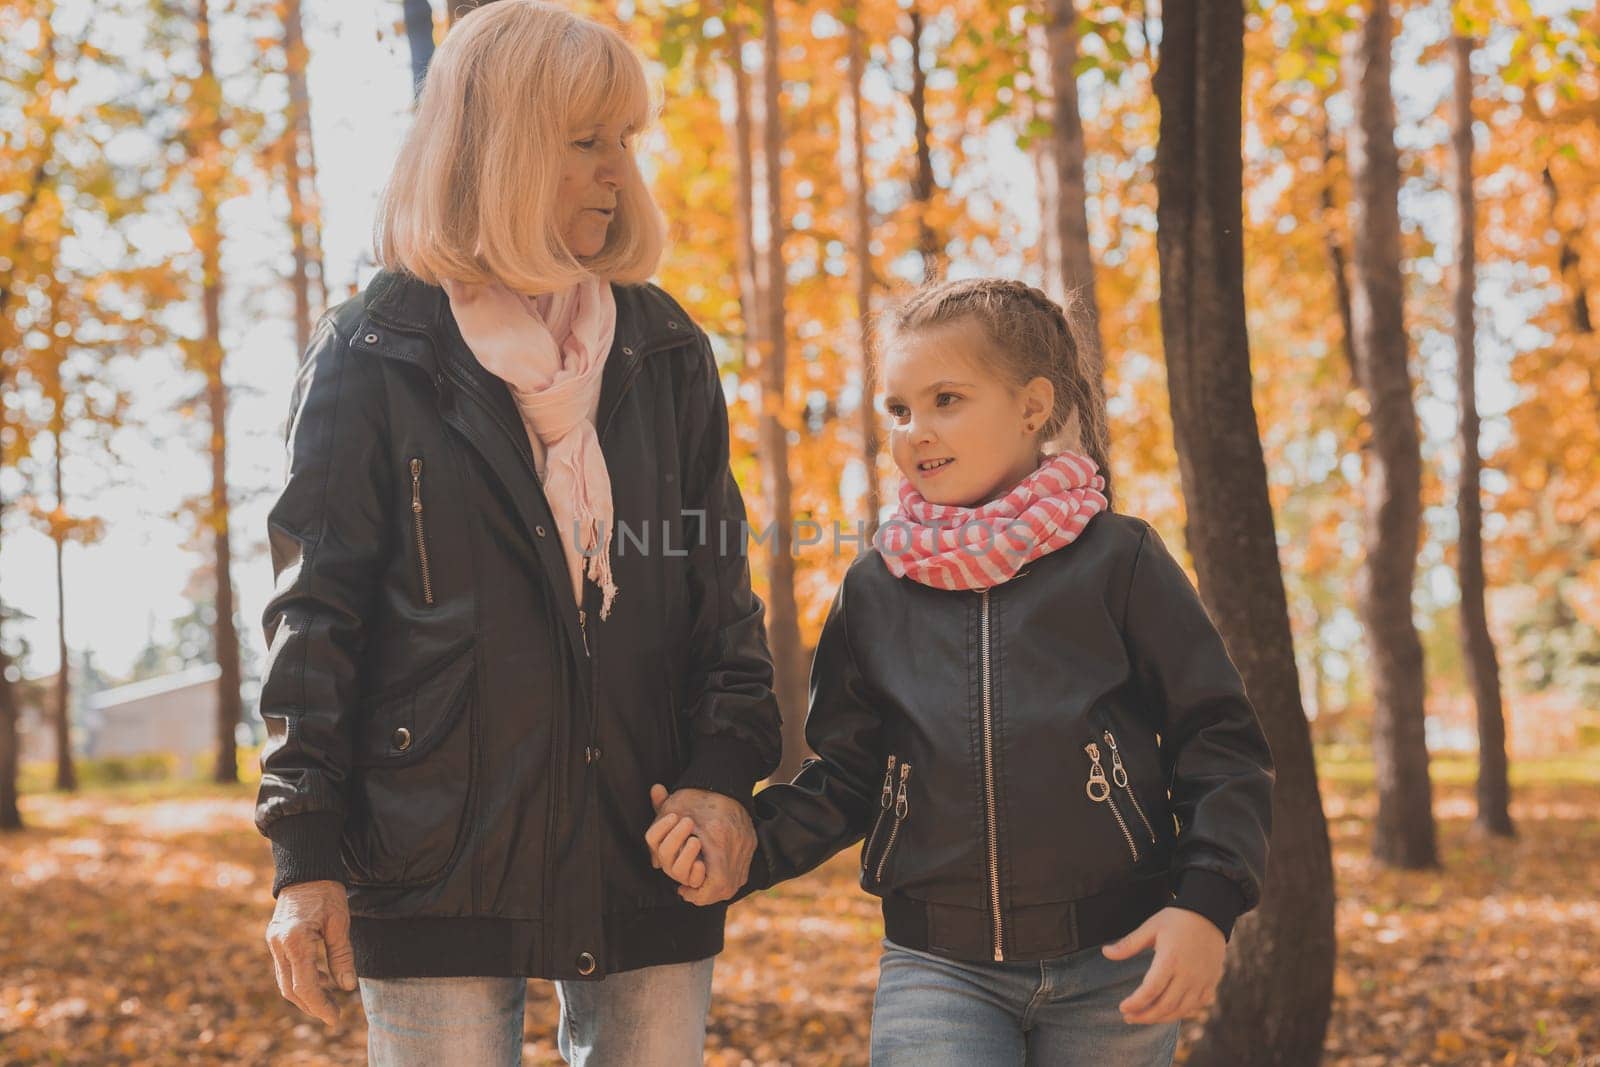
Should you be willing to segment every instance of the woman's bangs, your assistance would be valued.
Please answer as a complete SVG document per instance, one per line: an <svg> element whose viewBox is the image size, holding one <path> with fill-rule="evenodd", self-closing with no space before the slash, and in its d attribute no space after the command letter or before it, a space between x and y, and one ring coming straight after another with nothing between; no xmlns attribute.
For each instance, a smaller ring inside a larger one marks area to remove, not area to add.
<svg viewBox="0 0 1600 1067"><path fill-rule="evenodd" d="M580 66L582 73L573 88L570 113L578 128L585 128L601 123L616 124L637 133L648 124L651 113L650 92L642 66L623 41L607 32L603 37L603 50L597 61Z"/></svg>

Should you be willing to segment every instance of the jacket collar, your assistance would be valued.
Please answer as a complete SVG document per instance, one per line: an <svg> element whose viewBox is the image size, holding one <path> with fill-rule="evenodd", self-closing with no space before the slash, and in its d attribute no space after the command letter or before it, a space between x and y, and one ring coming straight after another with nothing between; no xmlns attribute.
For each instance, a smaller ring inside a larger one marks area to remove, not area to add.
<svg viewBox="0 0 1600 1067"><path fill-rule="evenodd" d="M366 314L356 334L356 344L437 371L437 362L415 342L426 338L437 352L446 348L455 333L444 289L402 272L382 271L368 285L364 300ZM645 354L689 341L695 335L692 326L658 297L653 297L644 287L611 284L618 308L614 349ZM372 328L375 323L411 337L388 336ZM379 339L363 344L364 338L376 332Z"/></svg>

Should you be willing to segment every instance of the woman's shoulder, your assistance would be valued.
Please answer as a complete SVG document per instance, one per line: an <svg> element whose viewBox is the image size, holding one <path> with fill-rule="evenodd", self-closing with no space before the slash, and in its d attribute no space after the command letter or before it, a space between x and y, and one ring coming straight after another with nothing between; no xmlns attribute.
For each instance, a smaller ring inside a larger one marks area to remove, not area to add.
<svg viewBox="0 0 1600 1067"><path fill-rule="evenodd" d="M658 285L649 282L640 284L611 283L619 321L627 321L642 332L671 337L699 338L705 336L705 331L698 325L679 301Z"/></svg>

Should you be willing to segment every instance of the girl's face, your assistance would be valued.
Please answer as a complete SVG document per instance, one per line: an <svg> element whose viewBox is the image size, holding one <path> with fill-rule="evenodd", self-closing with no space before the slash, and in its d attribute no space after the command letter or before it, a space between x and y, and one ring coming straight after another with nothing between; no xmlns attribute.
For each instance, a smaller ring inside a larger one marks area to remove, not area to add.
<svg viewBox="0 0 1600 1067"><path fill-rule="evenodd" d="M1039 466L1040 432L1053 407L1053 385L1041 376L1017 389L1003 378L999 360L981 326L969 319L900 335L884 356L885 409L891 420L890 441L893 460L915 489L932 504L976 506L1001 496Z"/></svg>
<svg viewBox="0 0 1600 1067"><path fill-rule="evenodd" d="M560 214L560 232L570 252L578 259L593 257L602 251L619 203L619 193L636 172L632 159L631 130L615 123L603 122L578 129L571 137L564 153L557 196L557 210Z"/></svg>

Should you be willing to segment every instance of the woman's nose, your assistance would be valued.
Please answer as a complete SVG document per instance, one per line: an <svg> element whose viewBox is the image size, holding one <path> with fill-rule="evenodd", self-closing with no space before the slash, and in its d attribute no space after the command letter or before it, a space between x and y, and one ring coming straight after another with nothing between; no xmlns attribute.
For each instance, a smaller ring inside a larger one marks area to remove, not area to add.
<svg viewBox="0 0 1600 1067"><path fill-rule="evenodd" d="M606 154L597 168L596 177L598 181L609 186L614 190L619 189L623 183L626 175L627 159L624 152L618 150Z"/></svg>

